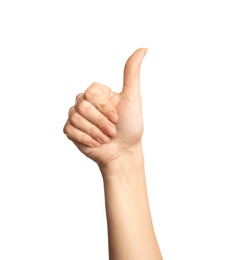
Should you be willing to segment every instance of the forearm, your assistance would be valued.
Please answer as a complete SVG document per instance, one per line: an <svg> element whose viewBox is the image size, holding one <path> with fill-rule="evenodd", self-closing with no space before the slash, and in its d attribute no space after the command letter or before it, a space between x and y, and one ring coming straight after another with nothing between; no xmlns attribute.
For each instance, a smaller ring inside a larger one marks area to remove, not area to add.
<svg viewBox="0 0 236 260"><path fill-rule="evenodd" d="M162 260L152 223L148 200L145 178L143 154L141 144L136 150L115 161L107 167L101 168L104 182L105 198L106 209L108 228L109 252L110 260Z"/></svg>

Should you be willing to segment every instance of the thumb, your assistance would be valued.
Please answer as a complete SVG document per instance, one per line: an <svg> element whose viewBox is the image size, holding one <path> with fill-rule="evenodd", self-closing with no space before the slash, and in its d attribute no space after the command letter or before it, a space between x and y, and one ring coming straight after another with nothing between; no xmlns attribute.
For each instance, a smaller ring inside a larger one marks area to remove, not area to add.
<svg viewBox="0 0 236 260"><path fill-rule="evenodd" d="M139 48L141 49L138 49L130 56L126 62L124 69L123 89L123 94L131 96L136 97L140 95L140 68L144 57L148 49L144 48Z"/></svg>

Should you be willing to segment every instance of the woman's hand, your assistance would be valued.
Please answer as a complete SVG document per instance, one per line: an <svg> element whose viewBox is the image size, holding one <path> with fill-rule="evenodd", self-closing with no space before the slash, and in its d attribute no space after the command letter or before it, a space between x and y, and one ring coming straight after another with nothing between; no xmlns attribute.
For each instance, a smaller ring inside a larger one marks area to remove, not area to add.
<svg viewBox="0 0 236 260"><path fill-rule="evenodd" d="M123 88L121 93L115 93L108 87L95 82L87 88L85 92L77 95L75 105L69 111L69 117L64 127L64 132L71 141L77 146L80 151L93 160L101 167L107 165L112 161L116 160L134 150L140 144L143 131L142 109L140 89L140 69L142 61L148 49L141 48L137 50L130 56L125 65L124 72Z"/></svg>

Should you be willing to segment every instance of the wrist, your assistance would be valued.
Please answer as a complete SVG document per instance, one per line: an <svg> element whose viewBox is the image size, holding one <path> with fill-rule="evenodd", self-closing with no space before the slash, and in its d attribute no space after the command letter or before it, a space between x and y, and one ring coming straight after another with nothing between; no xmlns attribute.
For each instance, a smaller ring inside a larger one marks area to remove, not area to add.
<svg viewBox="0 0 236 260"><path fill-rule="evenodd" d="M104 180L104 181L108 181L111 179L117 179L126 178L134 175L135 176L139 175L144 173L144 162L142 146L141 140L137 145L124 152L120 155L107 163L108 164L98 165Z"/></svg>

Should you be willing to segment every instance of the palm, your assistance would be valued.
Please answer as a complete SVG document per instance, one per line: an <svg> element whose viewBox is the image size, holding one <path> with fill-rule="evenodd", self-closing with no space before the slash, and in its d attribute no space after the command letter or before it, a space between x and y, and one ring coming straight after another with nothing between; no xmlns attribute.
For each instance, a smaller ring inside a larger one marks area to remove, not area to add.
<svg viewBox="0 0 236 260"><path fill-rule="evenodd" d="M134 145L141 137L143 130L142 114L141 103L141 99L127 99L126 97L122 97L121 93L121 98L119 103L117 105L117 109L119 117L119 120L117 124L117 131L118 133L116 138L114 138L114 141L118 140L121 145L125 148Z"/></svg>

